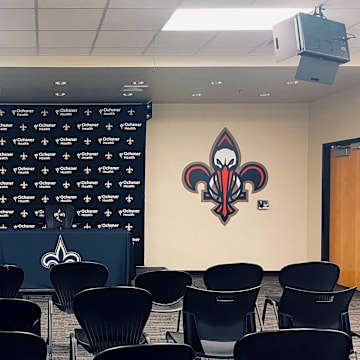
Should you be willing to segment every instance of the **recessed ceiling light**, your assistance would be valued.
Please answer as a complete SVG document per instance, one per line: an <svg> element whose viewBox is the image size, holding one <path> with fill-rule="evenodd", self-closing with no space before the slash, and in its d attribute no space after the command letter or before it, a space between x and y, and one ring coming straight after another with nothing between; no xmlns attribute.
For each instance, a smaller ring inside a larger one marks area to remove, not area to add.
<svg viewBox="0 0 360 360"><path fill-rule="evenodd" d="M314 9L308 8L216 8L209 9L176 9L161 31L225 31L248 30L271 30L273 25L289 18L300 12L309 13Z"/></svg>
<svg viewBox="0 0 360 360"><path fill-rule="evenodd" d="M300 83L300 81L296 80L289 80L291 81L287 81L286 84L289 85L296 85Z"/></svg>
<svg viewBox="0 0 360 360"><path fill-rule="evenodd" d="M69 82L66 81L55 81L54 84L60 86L68 85L66 84Z"/></svg>
<svg viewBox="0 0 360 360"><path fill-rule="evenodd" d="M128 97L135 95L131 92L125 92L121 94L123 95L121 96Z"/></svg>
<svg viewBox="0 0 360 360"><path fill-rule="evenodd" d="M263 92L265 93L260 93L259 96L262 97L268 97L272 95L269 93L267 93Z"/></svg>
<svg viewBox="0 0 360 360"><path fill-rule="evenodd" d="M64 92L57 92L53 94L58 97L62 97L66 95L66 93Z"/></svg>
<svg viewBox="0 0 360 360"><path fill-rule="evenodd" d="M193 93L192 96L194 97L198 97L202 96L202 93Z"/></svg>
<svg viewBox="0 0 360 360"><path fill-rule="evenodd" d="M219 80L215 81L211 81L211 85L215 85L214 86L223 84L223 81Z"/></svg>
<svg viewBox="0 0 360 360"><path fill-rule="evenodd" d="M143 81L132 81L131 84L134 85L143 85L146 83Z"/></svg>

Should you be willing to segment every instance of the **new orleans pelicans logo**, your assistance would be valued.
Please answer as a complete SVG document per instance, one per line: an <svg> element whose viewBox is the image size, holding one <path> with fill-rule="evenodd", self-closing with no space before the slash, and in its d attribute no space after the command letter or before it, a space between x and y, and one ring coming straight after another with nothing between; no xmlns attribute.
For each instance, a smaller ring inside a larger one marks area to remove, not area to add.
<svg viewBox="0 0 360 360"><path fill-rule="evenodd" d="M266 186L268 177L266 169L262 164L255 162L249 162L240 166L240 152L236 142L226 127L220 134L216 140L210 153L210 167L206 164L197 162L189 164L185 169L183 173L183 181L184 185L189 191L197 193L197 187L198 183L202 182L206 184L206 188L202 193L202 201L211 201L217 204L211 211L217 216L225 226L230 218L237 213L238 209L234 208L234 204L239 201L248 201L248 190L244 190L244 185L249 182L252 186L252 192L255 193L261 191Z"/></svg>

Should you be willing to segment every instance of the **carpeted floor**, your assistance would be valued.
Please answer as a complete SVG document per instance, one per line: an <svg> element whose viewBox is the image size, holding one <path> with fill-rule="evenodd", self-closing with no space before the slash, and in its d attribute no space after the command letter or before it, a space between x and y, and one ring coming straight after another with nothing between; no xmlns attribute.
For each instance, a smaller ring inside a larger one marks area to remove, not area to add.
<svg viewBox="0 0 360 360"><path fill-rule="evenodd" d="M70 334L74 328L78 328L79 326L74 316L65 314L55 308L55 313L53 319L53 360L69 360L69 338ZM156 314L152 313L146 325L145 330L153 343L165 342L165 334L167 330L176 330L177 314ZM262 285L258 300L258 305L262 313L265 295L281 295L281 290L276 277L265 276ZM352 329L355 332L360 333L360 292L356 292L350 306L350 317ZM47 306L48 296L37 296L33 295L24 297L39 304L42 310L42 324L41 322L42 337L46 340L47 334ZM265 330L277 329L275 317L271 307L268 308L265 325ZM94 357L78 346L78 360L92 359ZM193 276L193 286L203 287L202 277L198 276ZM353 337L355 350L360 351L360 339Z"/></svg>

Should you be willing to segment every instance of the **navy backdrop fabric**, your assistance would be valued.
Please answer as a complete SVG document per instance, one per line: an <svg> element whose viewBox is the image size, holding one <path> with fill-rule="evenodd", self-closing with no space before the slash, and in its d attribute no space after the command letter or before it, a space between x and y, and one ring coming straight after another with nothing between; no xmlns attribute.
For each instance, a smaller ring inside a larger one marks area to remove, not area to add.
<svg viewBox="0 0 360 360"><path fill-rule="evenodd" d="M110 105L8 105L0 107L0 229L27 229L42 228L45 223L44 208L46 204L58 204L61 211L61 204L72 204L75 208L74 224L79 228L117 229L122 228L131 231L136 264L143 264L144 186L145 146L146 120L151 119L151 104L114 104Z"/></svg>

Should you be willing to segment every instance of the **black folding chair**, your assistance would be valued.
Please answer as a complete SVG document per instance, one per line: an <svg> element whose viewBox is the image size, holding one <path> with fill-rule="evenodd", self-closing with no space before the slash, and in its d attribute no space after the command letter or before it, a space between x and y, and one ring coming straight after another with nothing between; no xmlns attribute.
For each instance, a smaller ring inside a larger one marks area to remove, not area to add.
<svg viewBox="0 0 360 360"><path fill-rule="evenodd" d="M148 339L143 330L150 313L152 304L151 295L148 291L139 288L122 286L124 287L104 288L96 288L84 290L75 296L73 306L75 315L82 329L75 329L75 333L70 334L70 359L76 359L77 342L81 345L89 352L95 355L104 350L116 346L140 344L148 342Z"/></svg>
<svg viewBox="0 0 360 360"><path fill-rule="evenodd" d="M15 298L22 283L24 278L24 271L20 267L13 265L0 265L0 298Z"/></svg>
<svg viewBox="0 0 360 360"><path fill-rule="evenodd" d="M237 340L246 334L256 331L254 307L261 286L255 288L235 291L218 291L206 290L193 287L187 287L185 293L183 307L183 322L184 332L167 332L166 337L167 341L171 340L177 343L184 343L190 345L193 349L196 357L202 357L223 359L233 357L233 348Z"/></svg>
<svg viewBox="0 0 360 360"><path fill-rule="evenodd" d="M47 353L47 349L45 341L39 336L28 332L12 331L0 331L0 356L1 360L46 360Z"/></svg>
<svg viewBox="0 0 360 360"><path fill-rule="evenodd" d="M294 288L315 291L333 291L339 278L340 268L335 263L315 261L313 262L307 262L291 264L284 267L280 270L279 277L279 282L283 290L287 286ZM266 296L263 310L262 319L263 323L265 323L267 304L272 304L274 311L277 322L279 321L277 311L278 303L279 305L280 296Z"/></svg>
<svg viewBox="0 0 360 360"><path fill-rule="evenodd" d="M94 360L150 360L154 359L159 360L194 360L194 355L193 351L190 346L186 345L174 344L146 344L144 345L136 345L122 346L109 349L102 352L95 356Z"/></svg>
<svg viewBox="0 0 360 360"><path fill-rule="evenodd" d="M241 290L252 288L260 285L263 277L263 271L262 267L256 264L248 263L232 263L228 264L221 264L210 267L205 271L203 277L205 285L207 289L224 291ZM263 331L263 323L257 303L256 302L255 307L261 329Z"/></svg>
<svg viewBox="0 0 360 360"><path fill-rule="evenodd" d="M280 300L278 309L279 319L279 328L283 329L292 328L308 328L329 329L343 331L351 337L352 335L348 310L350 302L356 290L356 286L345 290L332 292L317 292L285 287L283 294Z"/></svg>
<svg viewBox="0 0 360 360"><path fill-rule="evenodd" d="M51 360L52 356L52 317L54 312L53 305L54 303L58 309L68 314L73 314L73 300L76 294L81 291L89 288L100 287L104 286L108 277L108 270L105 265L93 262L75 262L73 263L65 263L59 264L51 268L50 273L50 280L56 292L49 300L48 305L48 332L49 354L49 359Z"/></svg>
<svg viewBox="0 0 360 360"><path fill-rule="evenodd" d="M317 329L287 329L289 330L267 331L247 335L237 342L234 349L234 359L237 360L301 360L348 360L351 346L351 340L349 336L341 331Z"/></svg>
<svg viewBox="0 0 360 360"><path fill-rule="evenodd" d="M41 315L41 311L40 307L36 304L30 301L22 299L6 298L0 298L0 331L19 331L30 332L40 336L41 335L40 326Z"/></svg>
<svg viewBox="0 0 360 360"><path fill-rule="evenodd" d="M178 312L177 331L179 331L181 313L182 309L182 301L186 286L190 286L192 283L192 279L190 275L183 271L159 270L161 271L152 271L140 274L135 279L135 286L141 288L148 290L152 296L152 312L163 313Z"/></svg>

